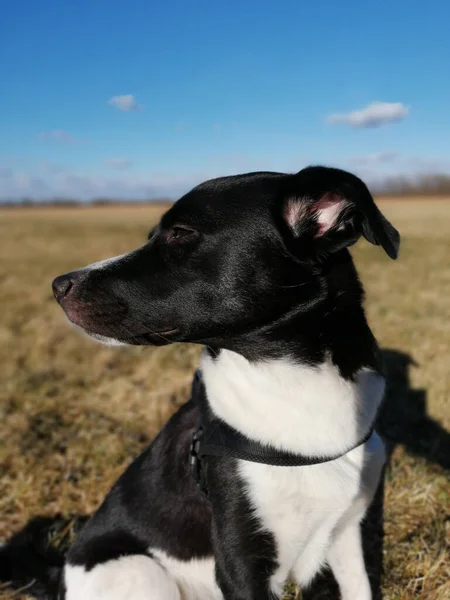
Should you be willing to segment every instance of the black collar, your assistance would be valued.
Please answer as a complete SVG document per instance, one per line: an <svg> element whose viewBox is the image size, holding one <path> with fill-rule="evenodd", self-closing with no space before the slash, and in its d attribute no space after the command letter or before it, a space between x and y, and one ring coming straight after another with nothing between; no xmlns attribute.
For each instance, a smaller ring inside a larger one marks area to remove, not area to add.
<svg viewBox="0 0 450 600"><path fill-rule="evenodd" d="M296 467L316 465L336 460L367 441L374 431L372 426L357 443L341 452L326 456L311 456L293 453L275 448L269 445L264 445L247 437L218 418L214 416L207 402L206 392L200 370L196 371L192 388L192 398L199 410L200 418L198 426L194 435L191 447L191 465L197 481L201 482L202 478L201 469L201 459L205 456L225 457L281 467Z"/></svg>

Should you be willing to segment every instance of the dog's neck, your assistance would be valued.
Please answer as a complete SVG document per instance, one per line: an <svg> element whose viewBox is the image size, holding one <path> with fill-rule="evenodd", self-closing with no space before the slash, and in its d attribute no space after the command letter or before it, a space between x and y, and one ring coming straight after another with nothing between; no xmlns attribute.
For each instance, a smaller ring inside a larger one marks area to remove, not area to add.
<svg viewBox="0 0 450 600"><path fill-rule="evenodd" d="M215 358L205 350L202 357L202 369L209 403L213 412L227 423L251 439L288 451L301 454L321 456L342 452L356 444L372 426L384 391L384 378L374 371L364 368L352 379L344 379L335 365L329 359L316 366L299 364L287 359L278 359L250 362L239 354L223 349Z"/></svg>
<svg viewBox="0 0 450 600"><path fill-rule="evenodd" d="M322 266L322 277L326 284L326 297L306 312L297 309L295 295L291 307L279 321L271 325L269 329L256 330L249 336L237 339L235 345L229 344L226 349L203 352L202 367L209 404L214 413L249 438L295 453L323 456L342 452L358 443L373 425L384 390L384 379L380 374L378 346L367 323L363 307L363 291L349 252L344 250L329 258Z"/></svg>
<svg viewBox="0 0 450 600"><path fill-rule="evenodd" d="M235 336L210 344L215 352L222 348L238 353L252 362L275 359L286 360L287 357L296 363L314 365L322 364L328 357L336 365L344 378L353 378L364 367L380 372L380 353L375 339L367 323L363 304L364 292L349 252L345 249L326 259L320 268L316 284L322 279L324 295L306 297L306 302L311 301L311 305L305 310L304 288L300 285L283 291L283 312L274 314L273 320L261 326L253 327L248 333L238 332Z"/></svg>

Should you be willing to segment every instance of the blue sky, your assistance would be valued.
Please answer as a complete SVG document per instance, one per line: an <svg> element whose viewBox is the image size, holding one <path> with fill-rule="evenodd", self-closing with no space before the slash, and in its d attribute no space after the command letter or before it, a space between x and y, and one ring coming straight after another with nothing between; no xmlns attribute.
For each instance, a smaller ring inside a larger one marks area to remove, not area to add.
<svg viewBox="0 0 450 600"><path fill-rule="evenodd" d="M310 163L332 164L354 170L370 181L380 180L388 173L450 172L450 34L450 3L446 0L364 3L351 0L303 2L291 0L165 1L78 0L70 3L59 0L11 0L3 5L0 29L0 197L100 196L135 197L179 194L201 180L214 176L254 170L295 171Z"/></svg>

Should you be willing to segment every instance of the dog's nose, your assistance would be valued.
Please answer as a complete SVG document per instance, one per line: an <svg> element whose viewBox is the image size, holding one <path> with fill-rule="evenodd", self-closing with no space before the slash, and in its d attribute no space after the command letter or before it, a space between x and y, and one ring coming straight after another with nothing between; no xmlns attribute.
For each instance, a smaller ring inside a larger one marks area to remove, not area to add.
<svg viewBox="0 0 450 600"><path fill-rule="evenodd" d="M70 274L62 275L55 278L52 283L52 287L55 298L59 302L65 297L73 286L74 282Z"/></svg>

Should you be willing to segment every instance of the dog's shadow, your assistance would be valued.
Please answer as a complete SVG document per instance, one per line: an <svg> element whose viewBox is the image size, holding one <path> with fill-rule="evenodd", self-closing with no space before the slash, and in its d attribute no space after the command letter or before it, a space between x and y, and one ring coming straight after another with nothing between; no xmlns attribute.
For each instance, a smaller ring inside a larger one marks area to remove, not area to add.
<svg viewBox="0 0 450 600"><path fill-rule="evenodd" d="M409 453L422 457L445 468L450 468L450 434L427 415L427 404L426 391L422 389L412 389L410 381L410 369L415 364L410 355L394 350L383 350L383 357L388 383L385 399L379 415L377 428L387 443L388 453L388 470L390 457L398 444L403 445ZM12 542L17 551L10 556L11 560L5 561L0 548L0 581L15 581L24 583L20 576L20 566L33 560L37 578L44 564L51 564L56 568L61 566L64 553L77 530L85 521L86 517L75 517L68 522L67 519L36 517L14 536ZM371 581L374 600L382 600L381 581L383 570L383 483L382 481L363 527L363 535L366 564ZM315 580L311 588L303 593L302 600L337 600L339 596L336 584L330 572L326 572ZM33 550L33 559L22 552L25 546ZM57 552L54 547L56 539Z"/></svg>
<svg viewBox="0 0 450 600"><path fill-rule="evenodd" d="M387 470L393 453L397 445L403 445L408 453L425 458L429 462L439 465L445 469L450 469L450 434L437 422L428 416L426 390L412 388L410 380L411 367L417 366L411 356L400 351L385 349L382 353L387 382L387 388L384 401L378 417L377 429L386 443L388 454ZM383 554L384 522L383 515L384 481L382 481L363 526L363 539L366 564L371 582L374 600L382 600L381 580L383 573ZM326 572L315 580L311 588L303 593L302 600L337 600L339 596L337 586L330 572Z"/></svg>

